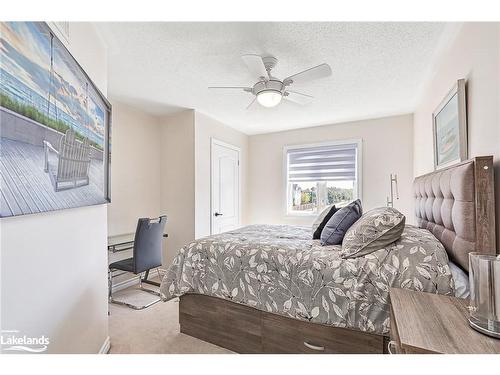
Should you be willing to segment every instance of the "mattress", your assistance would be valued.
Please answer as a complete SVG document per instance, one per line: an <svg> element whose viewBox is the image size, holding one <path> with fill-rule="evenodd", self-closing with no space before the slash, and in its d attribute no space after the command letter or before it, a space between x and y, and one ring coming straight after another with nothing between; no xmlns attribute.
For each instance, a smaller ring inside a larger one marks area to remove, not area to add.
<svg viewBox="0 0 500 375"><path fill-rule="evenodd" d="M318 240L312 240L311 228L285 225L251 225L240 229L196 240L183 247L175 257L161 284L162 297L166 300L188 293L198 293L221 298L269 312L297 319L380 334L389 334L389 288L396 287L449 295L454 295L454 285L444 247L429 231L412 226L406 226L400 239L388 246L361 257L343 260L340 256L341 246L321 246Z"/></svg>

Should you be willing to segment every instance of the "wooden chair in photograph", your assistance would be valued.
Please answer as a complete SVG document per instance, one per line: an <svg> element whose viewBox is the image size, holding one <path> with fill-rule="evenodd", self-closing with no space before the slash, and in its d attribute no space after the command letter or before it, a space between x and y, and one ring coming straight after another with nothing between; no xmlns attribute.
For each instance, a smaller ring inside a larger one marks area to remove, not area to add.
<svg viewBox="0 0 500 375"><path fill-rule="evenodd" d="M87 185L89 184L89 175L91 147L87 138L82 142L76 139L75 133L72 129L68 129L65 135L60 138L59 151L55 149L50 142L44 140L45 165L44 170L49 175L54 186L55 191L65 190ZM48 158L51 151L57 156L57 166L52 166Z"/></svg>

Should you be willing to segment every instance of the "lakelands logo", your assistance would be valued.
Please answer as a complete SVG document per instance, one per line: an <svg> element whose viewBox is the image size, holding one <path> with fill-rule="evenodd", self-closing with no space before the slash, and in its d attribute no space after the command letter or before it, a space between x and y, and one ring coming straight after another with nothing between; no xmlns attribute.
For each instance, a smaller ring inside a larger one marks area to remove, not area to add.
<svg viewBox="0 0 500 375"><path fill-rule="evenodd" d="M33 337L25 335L21 335L18 330L2 330L0 336L1 352L10 352L21 351L33 353L40 353L46 351L50 343L49 338L43 335L38 337Z"/></svg>

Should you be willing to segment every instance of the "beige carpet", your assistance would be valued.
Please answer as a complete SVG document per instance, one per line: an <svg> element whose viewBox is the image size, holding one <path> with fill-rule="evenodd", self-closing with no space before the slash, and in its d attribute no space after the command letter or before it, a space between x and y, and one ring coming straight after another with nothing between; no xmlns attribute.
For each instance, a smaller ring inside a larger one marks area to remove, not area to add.
<svg viewBox="0 0 500 375"><path fill-rule="evenodd" d="M228 350L192 337L179 332L178 315L178 300L172 300L168 302L160 302L146 309L138 311L110 303L109 330L111 342L110 354L158 354L162 353L173 354L188 354L211 353L219 354L232 353ZM114 294L114 298L118 300L125 300L130 303L142 305L155 299L153 295L137 290L134 286ZM150 288L149 284L144 286Z"/></svg>

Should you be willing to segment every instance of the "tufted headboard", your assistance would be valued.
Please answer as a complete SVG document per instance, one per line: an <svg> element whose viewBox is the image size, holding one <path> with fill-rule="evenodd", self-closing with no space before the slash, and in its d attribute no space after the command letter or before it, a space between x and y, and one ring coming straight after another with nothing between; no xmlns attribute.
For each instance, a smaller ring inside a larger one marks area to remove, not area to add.
<svg viewBox="0 0 500 375"><path fill-rule="evenodd" d="M495 213L493 163L493 156L485 156L468 160L459 164L424 175L415 178L414 183L416 217L418 226L429 230L444 246L450 259L468 272L468 254L473 251L488 254L496 254Z"/></svg>

